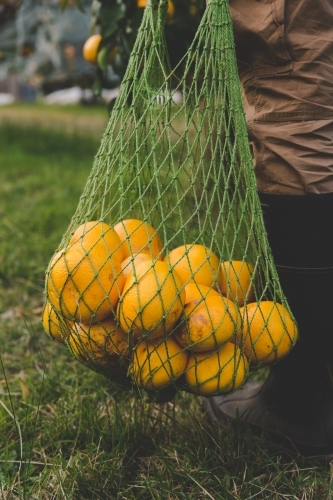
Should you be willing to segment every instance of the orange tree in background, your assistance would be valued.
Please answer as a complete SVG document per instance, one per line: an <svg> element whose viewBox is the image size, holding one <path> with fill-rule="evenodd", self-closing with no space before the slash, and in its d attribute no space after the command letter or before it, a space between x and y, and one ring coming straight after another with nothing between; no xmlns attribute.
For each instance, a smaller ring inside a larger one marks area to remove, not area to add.
<svg viewBox="0 0 333 500"><path fill-rule="evenodd" d="M90 34L93 38L87 41L86 55L85 56L88 61L96 64L96 73L95 90L99 93L103 84L103 77L108 65L112 64L116 72L122 77L125 71L138 29L142 20L144 10L149 0L92 0L92 18ZM170 59L171 67L175 68L189 47L202 17L206 4L206 0L169 0L166 23L165 33ZM65 8L71 0L62 0L62 4ZM77 4L80 8L80 0L76 0Z"/></svg>

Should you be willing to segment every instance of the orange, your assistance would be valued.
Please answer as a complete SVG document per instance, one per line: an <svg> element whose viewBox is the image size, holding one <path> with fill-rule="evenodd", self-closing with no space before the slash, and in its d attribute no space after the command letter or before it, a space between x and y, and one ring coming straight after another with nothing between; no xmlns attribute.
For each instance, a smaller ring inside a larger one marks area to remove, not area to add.
<svg viewBox="0 0 333 500"><path fill-rule="evenodd" d="M239 261L235 260L233 261L226 261L221 263L222 275L220 283L220 289L221 293L238 304L238 306L244 306L245 299L247 303L254 301L254 291L252 279L254 268L252 265L244 261Z"/></svg>
<svg viewBox="0 0 333 500"><path fill-rule="evenodd" d="M130 373L136 384L140 387L150 390L159 389L165 387L180 377L184 371L187 363L188 355L172 336L166 339L157 343L144 339L138 344L134 352L130 369Z"/></svg>
<svg viewBox="0 0 333 500"><path fill-rule="evenodd" d="M185 321L181 322L175 333L176 338L182 346L196 352L213 350L218 348L230 340L235 334L239 332L241 325L241 318L237 308L233 302L221 296L211 296L199 301L193 301L186 305L184 311L184 317Z"/></svg>
<svg viewBox="0 0 333 500"><path fill-rule="evenodd" d="M187 304L195 300L202 300L207 297L214 296L220 296L220 294L215 290L205 285L195 284L196 283L191 283L185 286L186 299L185 297L185 304Z"/></svg>
<svg viewBox="0 0 333 500"><path fill-rule="evenodd" d="M126 219L116 224L114 228L123 244L124 259L130 256L136 255L136 254L141 252L149 254L152 259L155 258L163 259L163 244L161 238L153 227L147 223L138 219Z"/></svg>
<svg viewBox="0 0 333 500"><path fill-rule="evenodd" d="M128 276L128 275L136 269L137 265L141 263L141 262L150 261L151 259L150 255L147 253L140 252L142 253L139 253L134 256L130 256L123 260L121 264L123 272L126 280Z"/></svg>
<svg viewBox="0 0 333 500"><path fill-rule="evenodd" d="M168 255L165 257L164 261L170 264L180 277L184 284L194 283L210 287L219 284L221 279L221 271L220 262L215 253L205 246L198 244L187 244L178 247L170 251Z"/></svg>
<svg viewBox="0 0 333 500"><path fill-rule="evenodd" d="M168 3L167 15L170 17L173 17L175 12L175 6L172 0L169 0Z"/></svg>
<svg viewBox="0 0 333 500"><path fill-rule="evenodd" d="M191 5L189 8L189 10L190 14L194 16L198 13L198 9L195 5Z"/></svg>
<svg viewBox="0 0 333 500"><path fill-rule="evenodd" d="M108 62L110 64L112 64L116 57L119 51L119 47L118 46L114 46L110 51Z"/></svg>
<svg viewBox="0 0 333 500"><path fill-rule="evenodd" d="M286 356L297 339L298 335L298 329L288 310L282 304L271 301L263 301L249 304L240 309L243 319L243 326L241 339L244 343L244 352L252 364L268 364L276 361Z"/></svg>
<svg viewBox="0 0 333 500"><path fill-rule="evenodd" d="M98 242L102 242L109 251L111 257L121 262L123 261L124 257L120 239L117 233L107 223L99 221L90 221L80 225L76 230L70 240L69 245L73 244L78 241L79 241L83 249L87 251L91 250Z"/></svg>
<svg viewBox="0 0 333 500"><path fill-rule="evenodd" d="M83 47L83 56L86 61L95 64L97 60L97 57L98 49L102 39L102 36L99 34L94 34L87 39Z"/></svg>
<svg viewBox="0 0 333 500"><path fill-rule="evenodd" d="M109 316L116 307L125 282L120 263L109 256L109 251L103 241L99 242L86 253L78 240L66 250L59 251L50 262L47 278L47 297L54 309L67 319L86 324L99 321Z"/></svg>
<svg viewBox="0 0 333 500"><path fill-rule="evenodd" d="M124 331L129 332L137 339L145 335L152 339L155 339L166 335L174 328L175 324L181 315L185 298L185 291L181 281L177 273L171 271L168 265L161 261L149 261L140 263L136 268L136 272L130 274L126 280L117 311L119 322Z"/></svg>
<svg viewBox="0 0 333 500"><path fill-rule="evenodd" d="M168 2L168 6L167 13L171 18L174 14L175 10L174 2L173 4L172 0L169 0ZM137 0L137 7L142 8L146 7L148 2L148 0Z"/></svg>
<svg viewBox="0 0 333 500"><path fill-rule="evenodd" d="M246 358L242 353L241 349L232 343L227 343L217 352L190 353L188 362L185 373L185 381L191 392L205 396L209 396L218 393L227 393L236 390L245 382L248 370L248 362Z"/></svg>
<svg viewBox="0 0 333 500"><path fill-rule="evenodd" d="M168 4L168 8L167 12L168 16L172 17L174 15L175 11L175 6L172 0L169 0ZM147 7L148 0L137 0L136 5L141 8Z"/></svg>
<svg viewBox="0 0 333 500"><path fill-rule="evenodd" d="M46 301L43 311L42 318L42 322L45 330L48 335L55 340L60 343L65 345L66 344L65 340L68 336L70 332L70 328L71 323L65 320L60 321L55 311L49 302L50 301Z"/></svg>
<svg viewBox="0 0 333 500"><path fill-rule="evenodd" d="M126 336L119 326L114 318L111 316L100 322L88 325L80 324L75 324L75 331L69 336L69 343L74 356L81 361L91 364L91 361L107 366L112 366L119 361L122 356L128 355L128 340Z"/></svg>

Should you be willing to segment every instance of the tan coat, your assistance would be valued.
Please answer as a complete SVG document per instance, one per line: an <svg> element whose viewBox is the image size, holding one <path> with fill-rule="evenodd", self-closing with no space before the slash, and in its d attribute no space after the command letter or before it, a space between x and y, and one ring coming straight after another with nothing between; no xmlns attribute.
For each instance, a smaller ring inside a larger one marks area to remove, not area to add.
<svg viewBox="0 0 333 500"><path fill-rule="evenodd" d="M259 192L275 194L315 194L333 192L333 0L230 0L240 77L244 91L244 103Z"/></svg>

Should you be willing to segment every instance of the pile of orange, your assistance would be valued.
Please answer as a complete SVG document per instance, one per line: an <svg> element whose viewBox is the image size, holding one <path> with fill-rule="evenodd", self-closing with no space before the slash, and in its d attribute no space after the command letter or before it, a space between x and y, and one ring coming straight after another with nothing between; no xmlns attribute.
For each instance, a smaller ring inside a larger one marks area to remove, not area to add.
<svg viewBox="0 0 333 500"><path fill-rule="evenodd" d="M67 345L78 360L97 369L126 370L136 385L149 390L166 387L181 377L181 386L197 394L208 395L233 391L244 383L250 365L266 364L274 362L287 355L298 336L297 327L287 308L281 304L268 300L256 300L254 281L255 268L245 261L221 261L213 251L201 244L187 244L172 249L166 255L162 240L155 229L146 222L136 219L125 219L112 227L104 222L90 221L79 226L66 247L54 255L48 268L46 284L47 301L43 313L43 325L48 334L57 341Z"/></svg>

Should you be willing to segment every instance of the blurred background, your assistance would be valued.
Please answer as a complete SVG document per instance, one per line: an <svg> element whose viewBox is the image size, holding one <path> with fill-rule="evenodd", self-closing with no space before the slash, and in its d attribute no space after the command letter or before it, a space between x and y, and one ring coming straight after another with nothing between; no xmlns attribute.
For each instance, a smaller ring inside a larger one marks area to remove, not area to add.
<svg viewBox="0 0 333 500"><path fill-rule="evenodd" d="M147 0L0 0L0 105L6 105L15 102L32 102L40 101L63 104L108 102L115 97L123 75L140 25ZM166 24L166 35L172 67L176 65L189 47L204 10L206 0L169 0ZM89 59L82 54L84 45L91 35L100 35L100 42L95 48L95 54Z"/></svg>
<svg viewBox="0 0 333 500"><path fill-rule="evenodd" d="M91 90L94 81L96 68L83 58L83 46L90 33L92 19L91 6L91 0L82 0L80 7L73 2L68 2L63 8L58 0L47 0L43 1L33 0L0 0L0 104L9 104L16 101L34 102L47 96L46 102L73 103L84 101L94 101ZM109 87L115 87L119 85L119 78L110 67L108 72L110 76Z"/></svg>

